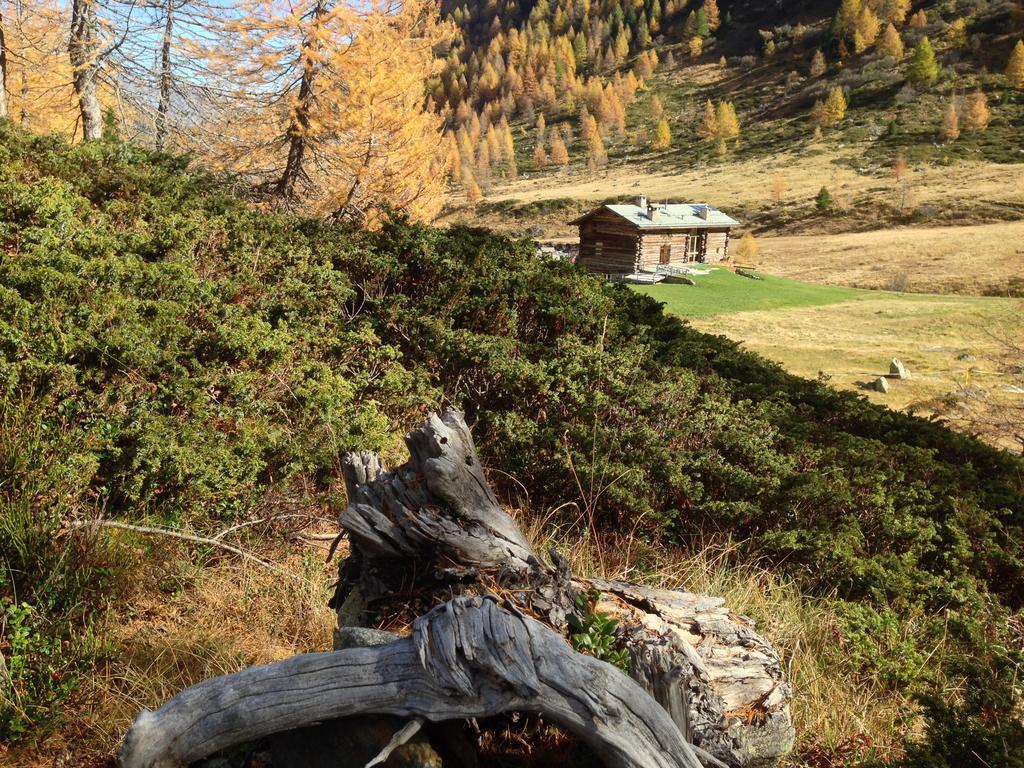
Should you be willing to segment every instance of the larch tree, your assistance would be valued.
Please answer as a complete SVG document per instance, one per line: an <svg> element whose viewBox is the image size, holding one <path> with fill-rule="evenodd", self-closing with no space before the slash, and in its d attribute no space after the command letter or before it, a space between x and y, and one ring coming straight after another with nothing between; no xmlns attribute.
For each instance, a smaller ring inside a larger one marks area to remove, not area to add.
<svg viewBox="0 0 1024 768"><path fill-rule="evenodd" d="M890 22L886 26L877 45L877 49L880 54L898 60L902 58L904 54L904 45L901 37L895 26Z"/></svg>
<svg viewBox="0 0 1024 768"><path fill-rule="evenodd" d="M548 165L548 156L545 150L544 144L542 142L538 142L535 146L533 154L533 159L534 165L538 168L542 168Z"/></svg>
<svg viewBox="0 0 1024 768"><path fill-rule="evenodd" d="M70 34L68 44L69 57L73 70L73 83L78 100L83 137L86 142L102 138L103 126L102 110L99 98L99 78L100 64L106 53L101 48L97 0L71 0Z"/></svg>
<svg viewBox="0 0 1024 768"><path fill-rule="evenodd" d="M872 9L867 6L863 6L856 20L853 38L855 52L861 53L868 49L876 40L881 30L881 23Z"/></svg>
<svg viewBox="0 0 1024 768"><path fill-rule="evenodd" d="M559 131L554 131L551 136L550 143L550 159L552 164L564 168L569 165L569 154L565 143Z"/></svg>
<svg viewBox="0 0 1024 768"><path fill-rule="evenodd" d="M748 229L741 238L737 250L737 254L739 258L748 263L756 257L759 251L759 247L752 232Z"/></svg>
<svg viewBox="0 0 1024 768"><path fill-rule="evenodd" d="M702 8L706 17L708 30L712 32L716 31L721 25L720 11L718 6L716 0L704 0Z"/></svg>
<svg viewBox="0 0 1024 768"><path fill-rule="evenodd" d="M961 49L967 45L967 24L965 19L961 18L956 18L949 26L946 31L946 39L948 44L954 49Z"/></svg>
<svg viewBox="0 0 1024 768"><path fill-rule="evenodd" d="M716 116L718 129L718 135L720 139L725 140L740 137L741 129L735 108L732 102L722 101L719 104Z"/></svg>
<svg viewBox="0 0 1024 768"><path fill-rule="evenodd" d="M964 128L970 131L979 132L987 129L992 114L986 96L983 91L979 89L966 98L963 113L963 122Z"/></svg>
<svg viewBox="0 0 1024 768"><path fill-rule="evenodd" d="M956 106L955 101L951 100L945 110L940 130L940 135L942 139L948 142L954 141L960 136L959 114Z"/></svg>
<svg viewBox="0 0 1024 768"><path fill-rule="evenodd" d="M689 54L692 59L697 59L702 55L704 42L700 36L695 35L689 39L688 46L688 50Z"/></svg>
<svg viewBox="0 0 1024 768"><path fill-rule="evenodd" d="M923 7L921 8L911 16L909 22L910 26L918 29L923 28L928 25L928 19L927 14Z"/></svg>
<svg viewBox="0 0 1024 768"><path fill-rule="evenodd" d="M894 158L893 167L894 176L897 182L903 181L906 177L908 169L907 161L905 156L901 153Z"/></svg>
<svg viewBox="0 0 1024 768"><path fill-rule="evenodd" d="M936 79L939 69L934 50L927 36L925 36L915 49L907 69L907 77L913 85L927 85Z"/></svg>
<svg viewBox="0 0 1024 768"><path fill-rule="evenodd" d="M651 100L650 111L652 119L656 120L662 117L664 113L663 105L660 99L657 95L653 95Z"/></svg>
<svg viewBox="0 0 1024 768"><path fill-rule="evenodd" d="M770 192L772 200L776 203L780 203L782 200L786 192L789 191L789 187L785 179L781 176L775 176L772 180Z"/></svg>
<svg viewBox="0 0 1024 768"><path fill-rule="evenodd" d="M271 196L312 213L359 220L373 227L389 209L401 211L415 219L428 219L440 208L446 177L446 160L439 116L427 110L423 84L438 65L432 49L448 32L436 19L436 8L426 1L409 0L400 6L355 6L330 0L308 0L286 7L273 0L264 0L247 15L230 23L232 48L221 57L230 68L233 91L220 107L226 140L219 149L227 165L255 179ZM461 140L484 150L478 116L475 124ZM490 169L477 167L476 178Z"/></svg>
<svg viewBox="0 0 1024 768"><path fill-rule="evenodd" d="M821 109L820 124L829 127L834 126L844 119L848 105L843 89L838 86L834 86L830 91Z"/></svg>
<svg viewBox="0 0 1024 768"><path fill-rule="evenodd" d="M5 24L2 5L0 7L0 120L4 120L8 119L7 79L8 65L8 59L5 35Z"/></svg>
<svg viewBox="0 0 1024 768"><path fill-rule="evenodd" d="M659 121L656 127L653 141L651 143L652 148L660 150L666 149L671 146L672 138L669 124L664 115Z"/></svg>
<svg viewBox="0 0 1024 768"><path fill-rule="evenodd" d="M718 137L718 120L716 111L712 102L709 98L705 104L700 122L697 129L698 136L705 140L710 140Z"/></svg>
<svg viewBox="0 0 1024 768"><path fill-rule="evenodd" d="M840 7L833 23L834 28L840 36L848 39L852 39L855 33L858 20L864 7L862 0L841 0Z"/></svg>
<svg viewBox="0 0 1024 768"><path fill-rule="evenodd" d="M67 33L70 21L68 10L55 0L23 0L7 6L2 18L2 34L3 72L8 118L27 129L43 133L54 132L72 136L80 122L78 107L72 84L72 72L67 50Z"/></svg>
<svg viewBox="0 0 1024 768"><path fill-rule="evenodd" d="M1012 51L1008 61L1005 73L1010 86L1018 90L1024 90L1024 41L1018 40Z"/></svg>
<svg viewBox="0 0 1024 768"><path fill-rule="evenodd" d="M878 0L875 4L875 9L882 20L897 25L901 25L905 20L911 6L911 0Z"/></svg>
<svg viewBox="0 0 1024 768"><path fill-rule="evenodd" d="M819 77L827 71L827 63L824 55L821 50L816 50L811 62L809 70L810 77Z"/></svg>

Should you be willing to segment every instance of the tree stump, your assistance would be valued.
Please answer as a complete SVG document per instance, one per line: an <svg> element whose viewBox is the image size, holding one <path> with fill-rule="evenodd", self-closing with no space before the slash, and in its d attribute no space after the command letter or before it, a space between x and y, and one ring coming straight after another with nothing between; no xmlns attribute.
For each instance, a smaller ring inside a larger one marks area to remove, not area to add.
<svg viewBox="0 0 1024 768"><path fill-rule="evenodd" d="M490 490L462 415L449 410L428 420L407 436L410 460L390 472L373 453L348 454L344 464L350 502L339 518L352 543L334 599L339 618L335 652L303 655L200 683L179 693L156 711L141 713L126 736L119 757L122 768L178 768L244 743L270 739L271 752L296 755L318 739L353 751L377 749L387 732L396 731L372 764L390 766L401 748L421 756L419 765L434 766L446 747L416 734L433 727L453 754L467 748L444 724L529 712L575 736L606 766L629 768L770 766L789 751L795 734L787 711L791 693L778 656L747 619L731 614L719 598L612 581L574 578L565 562L551 551L549 564L541 560ZM629 676L607 662L576 652L566 640L571 621L584 608L617 618L616 641L628 655ZM361 628L370 616L386 616L400 635ZM445 766L473 765L476 755L443 762ZM579 598L599 593L594 608Z"/></svg>
<svg viewBox="0 0 1024 768"><path fill-rule="evenodd" d="M595 588L603 595L597 608L618 618L620 636L631 657L631 674L666 710L689 741L729 766L765 766L774 764L792 748L794 733L788 709L791 693L778 655L755 631L752 620L732 614L720 598L595 579L575 579L554 552L551 565L544 564L497 500L484 475L471 436L461 414L450 409L440 416L432 415L406 438L410 459L395 470L386 470L377 454L348 454L343 462L350 503L340 516L341 527L350 535L351 555L342 565L338 591L339 626L362 624L370 614L400 616L412 597L429 606L451 595L495 592L564 635L568 634L567 616L577 611L576 597Z"/></svg>

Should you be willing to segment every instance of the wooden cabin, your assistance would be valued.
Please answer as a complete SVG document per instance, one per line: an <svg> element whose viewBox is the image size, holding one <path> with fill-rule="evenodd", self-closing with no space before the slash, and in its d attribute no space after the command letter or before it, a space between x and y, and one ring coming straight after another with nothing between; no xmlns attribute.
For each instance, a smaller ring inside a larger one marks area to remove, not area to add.
<svg viewBox="0 0 1024 768"><path fill-rule="evenodd" d="M728 257L730 231L740 223L710 205L685 203L677 204L652 204L642 195L636 204L603 205L570 223L579 226L580 246L577 261L593 273L619 275L658 271L659 267L679 267L687 264L721 262Z"/></svg>

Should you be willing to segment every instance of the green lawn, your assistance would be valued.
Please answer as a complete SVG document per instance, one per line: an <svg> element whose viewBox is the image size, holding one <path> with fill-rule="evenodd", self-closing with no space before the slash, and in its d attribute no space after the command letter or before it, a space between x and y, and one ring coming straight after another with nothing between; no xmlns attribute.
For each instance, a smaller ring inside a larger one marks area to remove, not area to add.
<svg viewBox="0 0 1024 768"><path fill-rule="evenodd" d="M724 269L714 269L709 275L693 277L697 286L664 283L647 286L630 286L637 290L665 303L667 310L681 316L693 318L740 312L826 305L863 298L873 293L865 290L800 282L785 278L762 274L760 280L749 279Z"/></svg>

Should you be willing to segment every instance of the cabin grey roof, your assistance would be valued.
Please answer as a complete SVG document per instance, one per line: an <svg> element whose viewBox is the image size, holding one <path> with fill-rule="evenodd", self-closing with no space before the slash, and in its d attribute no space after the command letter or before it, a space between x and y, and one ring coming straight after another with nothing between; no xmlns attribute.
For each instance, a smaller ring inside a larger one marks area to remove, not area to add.
<svg viewBox="0 0 1024 768"><path fill-rule="evenodd" d="M707 204L689 203L674 203L672 204L652 204L643 206L636 204L613 204L605 205L596 210L606 209L620 216L636 227L642 229L729 227L740 226L738 222L719 210ZM571 223L578 223L597 211L593 211Z"/></svg>

